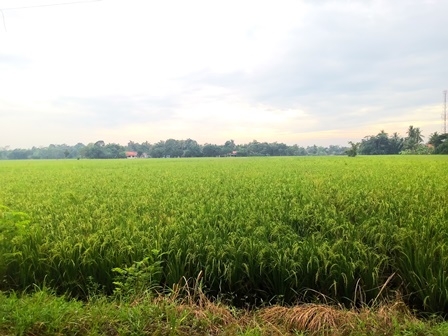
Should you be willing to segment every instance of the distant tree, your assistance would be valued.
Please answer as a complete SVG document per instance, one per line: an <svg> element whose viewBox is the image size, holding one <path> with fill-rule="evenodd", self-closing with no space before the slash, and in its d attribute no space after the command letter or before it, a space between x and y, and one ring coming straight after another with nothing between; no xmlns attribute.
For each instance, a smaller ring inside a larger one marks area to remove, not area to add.
<svg viewBox="0 0 448 336"><path fill-rule="evenodd" d="M318 153L318 147L315 145L311 146L308 146L306 149L308 155L317 155Z"/></svg>
<svg viewBox="0 0 448 336"><path fill-rule="evenodd" d="M142 154L144 153L148 155L150 154L152 146L148 141L143 142L140 146L140 150L142 153Z"/></svg>
<svg viewBox="0 0 448 336"><path fill-rule="evenodd" d="M206 157L215 157L220 155L221 153L221 148L218 146L214 144L205 144L202 149L202 155Z"/></svg>
<svg viewBox="0 0 448 336"><path fill-rule="evenodd" d="M441 136L437 133L439 132L435 132L431 134L430 134L428 142L428 144L434 145L432 146L437 147L439 140L439 136Z"/></svg>
<svg viewBox="0 0 448 336"><path fill-rule="evenodd" d="M183 146L181 142L177 140L173 139L169 139L165 141L165 156L176 157L181 157L183 154L183 150L182 148Z"/></svg>
<svg viewBox="0 0 448 336"><path fill-rule="evenodd" d="M98 140L100 141L95 142L94 146L103 147L105 146L105 142L102 140Z"/></svg>
<svg viewBox="0 0 448 336"><path fill-rule="evenodd" d="M367 136L363 138L359 146L359 153L365 155L376 155L395 154L399 154L402 149L403 145L403 139L396 132L390 137L383 129L377 135L373 136Z"/></svg>
<svg viewBox="0 0 448 336"><path fill-rule="evenodd" d="M352 146L346 152L349 157L356 157L358 153L358 149L360 145L360 143L355 143L351 141L349 141L349 144Z"/></svg>
<svg viewBox="0 0 448 336"><path fill-rule="evenodd" d="M14 149L8 153L8 159L15 160L20 160L29 159L32 153L32 151L31 150L23 149Z"/></svg>
<svg viewBox="0 0 448 336"><path fill-rule="evenodd" d="M288 155L295 156L306 156L307 154L306 149L295 144L295 145L290 146L288 149Z"/></svg>
<svg viewBox="0 0 448 336"><path fill-rule="evenodd" d="M0 147L0 160L4 160L8 159L9 146L4 146L6 147Z"/></svg>
<svg viewBox="0 0 448 336"><path fill-rule="evenodd" d="M221 153L225 155L226 154L232 153L235 149L236 148L236 144L235 144L234 140L229 140L225 142L225 143L221 148Z"/></svg>
<svg viewBox="0 0 448 336"><path fill-rule="evenodd" d="M423 141L423 137L419 128L414 128L412 125L408 127L407 136L404 141L403 149L412 152L416 152L418 147Z"/></svg>
<svg viewBox="0 0 448 336"><path fill-rule="evenodd" d="M188 140L182 141L182 146L183 152L182 156L185 157L198 157L202 156L201 148L197 142L198 141L193 140L189 138Z"/></svg>
<svg viewBox="0 0 448 336"><path fill-rule="evenodd" d="M224 146L233 150L235 147L236 146L234 140L232 139L227 141L226 141L224 145Z"/></svg>
<svg viewBox="0 0 448 336"><path fill-rule="evenodd" d="M139 144L132 141L129 141L127 145L127 150L132 151L138 152L139 151L141 146Z"/></svg>
<svg viewBox="0 0 448 336"><path fill-rule="evenodd" d="M93 144L93 143L88 144L87 146L82 149L82 155L87 158L94 159L101 159L106 158L106 157L104 149L105 145L104 141L100 140Z"/></svg>
<svg viewBox="0 0 448 336"><path fill-rule="evenodd" d="M262 144L257 141L258 140L254 140L247 144L247 152L248 156L257 156L261 155L262 148Z"/></svg>
<svg viewBox="0 0 448 336"><path fill-rule="evenodd" d="M432 145L434 148L434 154L448 154L448 133L440 134L436 133L435 131L432 135L431 133L428 143Z"/></svg>
<svg viewBox="0 0 448 336"><path fill-rule="evenodd" d="M274 142L270 144L271 151L271 155L276 156L284 156L288 155L288 146L286 145L287 144Z"/></svg>
<svg viewBox="0 0 448 336"><path fill-rule="evenodd" d="M82 143L77 143L76 145L71 148L70 158L81 158L79 157L83 156L82 154L83 148L87 147Z"/></svg>
<svg viewBox="0 0 448 336"><path fill-rule="evenodd" d="M327 150L327 153L330 155L342 155L347 153L345 152L349 149L347 147L343 147L336 145L330 145Z"/></svg>
<svg viewBox="0 0 448 336"><path fill-rule="evenodd" d="M399 154L403 147L403 142L404 142L403 138L400 137L397 132L394 132L392 137L390 138L389 139L389 154Z"/></svg>
<svg viewBox="0 0 448 336"><path fill-rule="evenodd" d="M103 151L103 155L102 153L103 158L110 158L108 159L117 158L126 158L125 149L126 148L118 144L112 143L108 143L110 144L105 145Z"/></svg>
<svg viewBox="0 0 448 336"><path fill-rule="evenodd" d="M448 154L448 141L445 141L443 142L435 148L434 153L435 154Z"/></svg>
<svg viewBox="0 0 448 336"><path fill-rule="evenodd" d="M154 144L153 144L149 153L150 156L154 158L160 158L165 156L165 141L160 141Z"/></svg>

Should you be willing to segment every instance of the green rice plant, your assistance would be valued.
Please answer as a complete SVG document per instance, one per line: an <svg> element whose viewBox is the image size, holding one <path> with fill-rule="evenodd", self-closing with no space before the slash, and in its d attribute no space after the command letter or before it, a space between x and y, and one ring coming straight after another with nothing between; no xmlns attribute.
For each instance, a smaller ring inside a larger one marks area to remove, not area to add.
<svg viewBox="0 0 448 336"><path fill-rule="evenodd" d="M3 289L24 289L45 284L60 293L69 293L72 297L87 298L93 287L111 295L116 287L116 269L153 274L147 270L157 264L145 259L155 250L160 251L157 274L150 283L169 289L184 279L196 278L201 273L204 292L213 297L232 297L243 305L276 302L293 303L299 300L313 301L320 296L345 304L374 302L380 293L385 298L398 290L408 295L410 304L419 305L428 311L437 312L446 310L446 255L448 200L446 174L448 169L441 157L360 157L354 160L342 157L312 158L270 158L200 159L80 161L73 160L18 162L0 162L0 203L12 209L23 211L28 217L16 218L20 226L2 224L0 249L5 257L0 260Z"/></svg>
<svg viewBox="0 0 448 336"><path fill-rule="evenodd" d="M397 268L399 273L403 279L404 284L410 303L429 312L447 313L448 309L448 250L447 239L445 230L436 235L433 228L427 231L419 232L410 231L402 234L401 237L403 241L399 249L399 258L397 258ZM441 236L445 240L438 240Z"/></svg>

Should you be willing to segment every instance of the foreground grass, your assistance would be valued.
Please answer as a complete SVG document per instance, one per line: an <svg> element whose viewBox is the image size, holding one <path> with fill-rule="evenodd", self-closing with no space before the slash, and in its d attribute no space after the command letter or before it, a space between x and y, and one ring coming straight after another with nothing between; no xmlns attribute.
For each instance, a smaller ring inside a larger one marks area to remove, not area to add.
<svg viewBox="0 0 448 336"><path fill-rule="evenodd" d="M142 294L132 299L113 299L100 296L92 298L86 302L67 299L61 296L57 296L46 290L40 290L32 294L21 295L0 293L0 335L7 335L448 335L448 323L444 322L438 323L434 320L420 320L413 316L403 303L397 302L372 308L365 308L350 310L326 305L308 304L288 307L272 306L251 310L238 309L218 303L213 303L206 299L204 295L170 296L157 297L147 294Z"/></svg>

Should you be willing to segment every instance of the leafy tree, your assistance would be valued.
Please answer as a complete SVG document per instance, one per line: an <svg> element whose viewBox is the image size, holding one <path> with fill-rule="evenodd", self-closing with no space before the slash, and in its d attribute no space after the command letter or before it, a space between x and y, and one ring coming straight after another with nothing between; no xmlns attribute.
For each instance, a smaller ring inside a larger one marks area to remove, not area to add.
<svg viewBox="0 0 448 336"><path fill-rule="evenodd" d="M182 144L180 141L173 139L167 139L165 143L165 156L176 157L181 157L183 154Z"/></svg>
<svg viewBox="0 0 448 336"><path fill-rule="evenodd" d="M139 144L132 141L129 141L127 145L127 149L130 151L134 151L137 152L139 151L141 146Z"/></svg>
<svg viewBox="0 0 448 336"><path fill-rule="evenodd" d="M445 141L443 142L435 148L434 153L435 154L448 154L448 141Z"/></svg>
<svg viewBox="0 0 448 336"><path fill-rule="evenodd" d="M295 145L288 147L288 155L295 156L306 156L307 154L306 149L295 144Z"/></svg>
<svg viewBox="0 0 448 336"><path fill-rule="evenodd" d="M7 147L0 147L0 160L3 160L8 159L9 146L5 146Z"/></svg>
<svg viewBox="0 0 448 336"><path fill-rule="evenodd" d="M431 133L428 143L434 146L434 154L448 154L448 140L447 142L448 137L448 133L440 134L439 134L435 131L432 135Z"/></svg>
<svg viewBox="0 0 448 336"><path fill-rule="evenodd" d="M317 155L318 153L318 147L315 145L311 146L308 146L306 149L308 155Z"/></svg>
<svg viewBox="0 0 448 336"><path fill-rule="evenodd" d="M91 143L89 144L84 148L83 149L82 153L84 157L94 159L106 158L105 157L103 150L104 145L105 147L104 141L100 140L95 143L96 144Z"/></svg>
<svg viewBox="0 0 448 336"><path fill-rule="evenodd" d="M428 144L434 145L432 146L436 147L441 143L439 139L439 135L440 136L437 132L433 132L435 133L430 134L428 142Z"/></svg>
<svg viewBox="0 0 448 336"><path fill-rule="evenodd" d="M342 147L337 145L330 145L327 150L327 153L330 155L341 155L345 154L347 149L346 147Z"/></svg>
<svg viewBox="0 0 448 336"><path fill-rule="evenodd" d="M186 139L188 140L182 141L183 157L198 157L202 156L202 154L201 149L199 145L196 141L191 139Z"/></svg>
<svg viewBox="0 0 448 336"><path fill-rule="evenodd" d="M125 149L124 147L118 144L112 143L108 143L110 144L105 145L103 152L103 157L106 158L126 158Z"/></svg>
<svg viewBox="0 0 448 336"><path fill-rule="evenodd" d="M403 138L400 137L397 132L394 132L392 137L390 138L389 139L389 154L398 154L402 150L404 141Z"/></svg>
<svg viewBox="0 0 448 336"><path fill-rule="evenodd" d="M390 137L383 129L377 135L373 136L366 136L361 142L359 148L359 153L366 155L376 155L395 154L399 154L402 149L404 140L396 132Z"/></svg>
<svg viewBox="0 0 448 336"><path fill-rule="evenodd" d="M360 145L360 143L355 143L351 141L349 141L349 143L351 146L351 148L346 151L347 155L350 157L356 157L358 152L358 149Z"/></svg>
<svg viewBox="0 0 448 336"><path fill-rule="evenodd" d="M236 145L235 144L235 143L233 139L226 141L224 145L226 147L231 149L232 150L234 149Z"/></svg>
<svg viewBox="0 0 448 336"><path fill-rule="evenodd" d="M236 146L234 140L227 140L223 146L222 145L221 151L223 155L228 154L233 152L236 148Z"/></svg>
<svg viewBox="0 0 448 336"><path fill-rule="evenodd" d="M18 160L27 159L31 156L32 152L31 150L23 149L15 149L8 153L8 159Z"/></svg>
<svg viewBox="0 0 448 336"><path fill-rule="evenodd" d="M206 157L215 157L220 155L221 153L221 148L218 146L214 144L205 144L202 149L202 155Z"/></svg>
<svg viewBox="0 0 448 336"><path fill-rule="evenodd" d="M142 154L144 153L149 155L149 154L151 151L152 145L147 141L146 141L140 144L140 150L142 153Z"/></svg>
<svg viewBox="0 0 448 336"><path fill-rule="evenodd" d="M151 157L156 158L160 158L165 156L165 141L159 141L151 147L151 149L149 153Z"/></svg>

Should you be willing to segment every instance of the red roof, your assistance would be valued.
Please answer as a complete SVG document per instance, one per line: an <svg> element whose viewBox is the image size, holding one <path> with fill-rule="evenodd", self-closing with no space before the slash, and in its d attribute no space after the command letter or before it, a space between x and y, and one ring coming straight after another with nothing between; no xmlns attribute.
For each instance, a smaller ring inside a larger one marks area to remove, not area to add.
<svg viewBox="0 0 448 336"><path fill-rule="evenodd" d="M136 156L138 155L138 153L134 151L129 151L125 152L125 153L127 157Z"/></svg>

